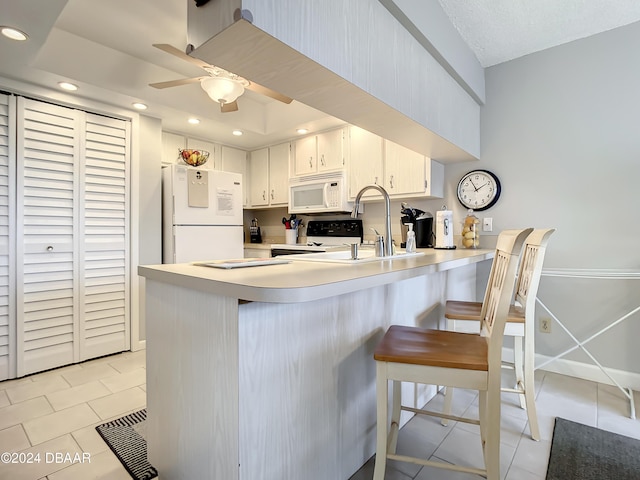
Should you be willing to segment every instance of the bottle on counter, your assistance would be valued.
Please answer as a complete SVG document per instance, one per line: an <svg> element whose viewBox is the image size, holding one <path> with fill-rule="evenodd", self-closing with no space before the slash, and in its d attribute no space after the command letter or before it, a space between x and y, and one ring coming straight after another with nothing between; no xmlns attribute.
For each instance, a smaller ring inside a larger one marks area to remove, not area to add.
<svg viewBox="0 0 640 480"><path fill-rule="evenodd" d="M405 249L406 253L415 253L416 249L416 246L415 233L413 230L413 223L409 223L405 225L409 226L408 227L408 230L406 236L406 244Z"/></svg>
<svg viewBox="0 0 640 480"><path fill-rule="evenodd" d="M465 218L462 231L462 246L465 248L479 248L480 228L480 220L474 214L473 210L469 209Z"/></svg>

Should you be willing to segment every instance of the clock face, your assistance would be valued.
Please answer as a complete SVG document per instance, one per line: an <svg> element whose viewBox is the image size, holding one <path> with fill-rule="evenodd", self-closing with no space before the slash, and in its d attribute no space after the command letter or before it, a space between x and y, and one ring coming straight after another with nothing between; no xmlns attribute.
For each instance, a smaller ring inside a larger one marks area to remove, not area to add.
<svg viewBox="0 0 640 480"><path fill-rule="evenodd" d="M486 210L495 204L500 196L501 188L498 178L491 172L484 170L474 170L463 176L458 185L457 192L458 199L463 206L478 211Z"/></svg>

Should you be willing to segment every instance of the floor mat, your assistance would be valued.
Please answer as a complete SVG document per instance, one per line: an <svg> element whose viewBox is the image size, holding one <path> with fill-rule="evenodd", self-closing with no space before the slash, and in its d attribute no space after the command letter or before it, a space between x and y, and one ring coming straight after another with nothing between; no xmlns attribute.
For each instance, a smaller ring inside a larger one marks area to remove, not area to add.
<svg viewBox="0 0 640 480"><path fill-rule="evenodd" d="M556 418L546 480L640 480L640 440L591 427L560 418Z"/></svg>
<svg viewBox="0 0 640 480"><path fill-rule="evenodd" d="M110 422L98 426L95 428L129 473L136 480L148 480L157 477L158 471L148 462L147 455L146 428L146 408Z"/></svg>

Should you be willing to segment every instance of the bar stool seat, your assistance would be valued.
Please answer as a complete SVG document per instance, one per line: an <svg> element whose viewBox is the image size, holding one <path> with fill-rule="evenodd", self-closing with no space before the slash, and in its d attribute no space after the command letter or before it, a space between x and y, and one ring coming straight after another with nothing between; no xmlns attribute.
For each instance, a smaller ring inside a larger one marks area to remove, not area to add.
<svg viewBox="0 0 640 480"><path fill-rule="evenodd" d="M388 330L383 339L376 349L374 355L374 360L379 361L460 369L467 369L487 372L488 368L487 353L488 349L486 339L476 334L464 334L449 331L425 329L396 325L392 325Z"/></svg>

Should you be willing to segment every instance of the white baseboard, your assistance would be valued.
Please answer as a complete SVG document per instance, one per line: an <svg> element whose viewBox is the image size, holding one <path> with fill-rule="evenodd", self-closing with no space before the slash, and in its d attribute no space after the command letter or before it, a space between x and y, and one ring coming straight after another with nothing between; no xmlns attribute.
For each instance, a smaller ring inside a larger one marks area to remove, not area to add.
<svg viewBox="0 0 640 480"><path fill-rule="evenodd" d="M131 351L133 351L133 352L141 350L146 349L146 340L140 340L140 341L133 343L135 342L132 342L131 347Z"/></svg>
<svg viewBox="0 0 640 480"><path fill-rule="evenodd" d="M605 384L615 385L611 380L599 367L594 364L589 364L560 358L544 366L542 370ZM609 368L607 368L607 373L613 377L622 387L629 388L633 390L640 391L640 374L636 373ZM508 348L503 348L503 358L507 361L513 361L513 350ZM552 357L536 354L536 365L541 364L551 359Z"/></svg>

